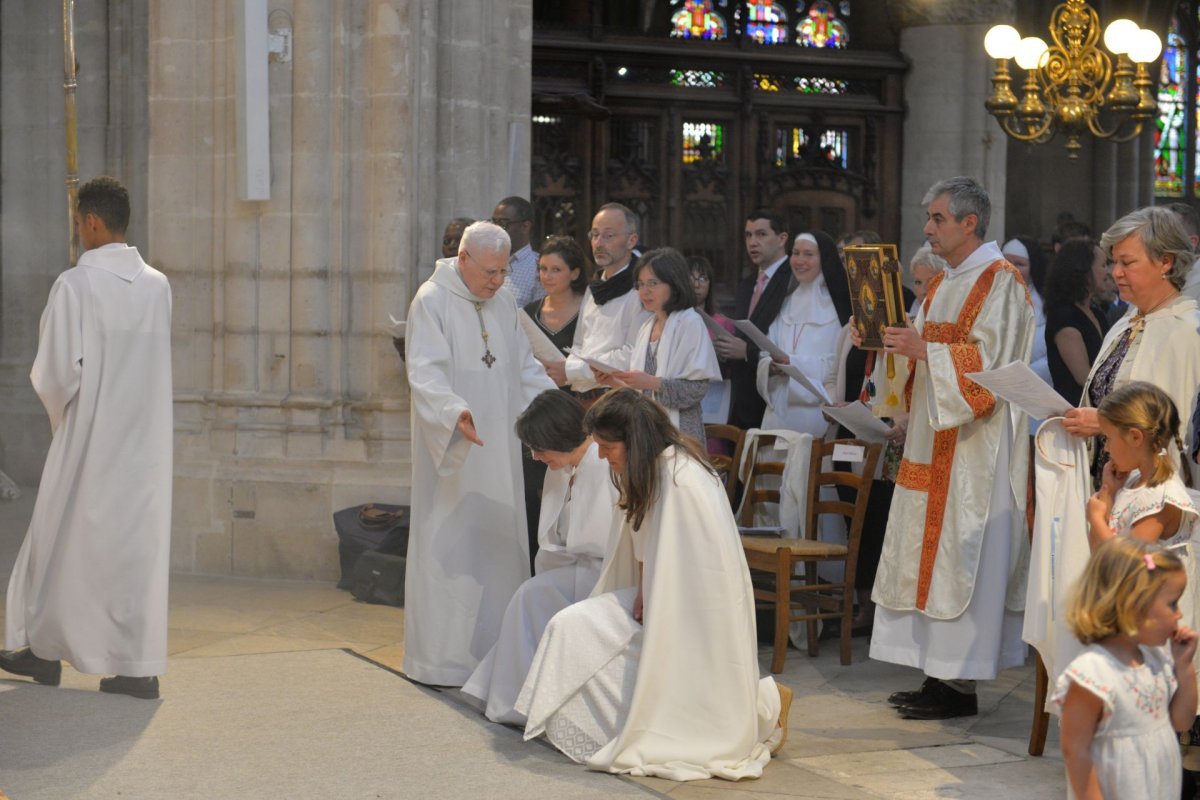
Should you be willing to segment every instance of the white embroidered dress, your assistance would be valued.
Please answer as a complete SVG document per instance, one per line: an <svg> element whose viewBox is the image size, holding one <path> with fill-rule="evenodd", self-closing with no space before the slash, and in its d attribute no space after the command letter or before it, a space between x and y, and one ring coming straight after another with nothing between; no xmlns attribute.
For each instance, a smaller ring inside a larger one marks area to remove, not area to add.
<svg viewBox="0 0 1200 800"><path fill-rule="evenodd" d="M1178 686L1173 667L1164 648L1140 647L1145 662L1136 668L1122 664L1102 645L1092 644L1073 660L1057 681L1053 699L1061 708L1071 684L1076 684L1094 694L1103 704L1102 718L1089 749L1104 798L1180 798L1182 773L1179 743L1170 721L1169 703ZM1068 786L1068 798L1075 797Z"/></svg>

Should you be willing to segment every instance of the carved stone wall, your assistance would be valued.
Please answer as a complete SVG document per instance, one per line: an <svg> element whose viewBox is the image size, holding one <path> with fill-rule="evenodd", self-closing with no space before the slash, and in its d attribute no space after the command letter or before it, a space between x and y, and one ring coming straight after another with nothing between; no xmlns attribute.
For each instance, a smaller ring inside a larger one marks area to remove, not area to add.
<svg viewBox="0 0 1200 800"><path fill-rule="evenodd" d="M292 31L292 61L269 63L271 200L240 202L236 189L234 0L112 0L76 6L80 73L80 172L84 179L108 171L132 186L135 223L128 238L173 282L176 455L172 567L201 573L329 579L338 572L331 512L367 500L407 502L410 483L408 397L402 366L385 329L389 313L403 318L412 294L440 254L441 229L452 215L486 216L504 195L529 192L531 0L409 0L281 0L270 4L269 28ZM0 155L3 159L3 248L0 252L3 338L0 344L0 466L27 485L37 483L49 436L48 426L28 383L40 312L52 280L66 265L66 209L62 178L62 36L60 5L5 3L0 11Z"/></svg>

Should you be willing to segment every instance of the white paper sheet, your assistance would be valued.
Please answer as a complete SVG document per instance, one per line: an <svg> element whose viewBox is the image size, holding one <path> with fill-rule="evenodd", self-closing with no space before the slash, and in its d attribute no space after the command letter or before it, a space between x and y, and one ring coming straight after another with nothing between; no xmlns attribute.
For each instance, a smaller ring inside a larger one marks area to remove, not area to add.
<svg viewBox="0 0 1200 800"><path fill-rule="evenodd" d="M813 381L795 366L776 364L780 371L791 379L799 383L815 395L822 403L830 403L831 401L823 385Z"/></svg>
<svg viewBox="0 0 1200 800"><path fill-rule="evenodd" d="M390 325L386 326L389 333L393 338L402 339L405 337L406 321L398 320L389 313L388 316Z"/></svg>
<svg viewBox="0 0 1200 800"><path fill-rule="evenodd" d="M518 315L519 322L530 343L534 356L543 363L556 363L565 362L565 357L562 353L545 334L533 319L523 310L519 310Z"/></svg>
<svg viewBox="0 0 1200 800"><path fill-rule="evenodd" d="M825 414L848 429L856 438L875 443L883 443L887 441L887 435L890 429L888 425L879 418L875 416L869 408L861 402L856 401L843 406L826 406L821 409Z"/></svg>
<svg viewBox="0 0 1200 800"><path fill-rule="evenodd" d="M776 361L787 359L787 355L749 320L737 320L733 322L737 329L744 334L759 347L761 351L768 353Z"/></svg>
<svg viewBox="0 0 1200 800"><path fill-rule="evenodd" d="M1008 401L1036 419L1047 419L1062 415L1073 407L1025 363L1017 361L995 370L967 373L968 377L994 394Z"/></svg>
<svg viewBox="0 0 1200 800"><path fill-rule="evenodd" d="M730 332L718 323L715 319L700 308L695 309L713 336L717 338L723 338L730 339L734 337Z"/></svg>
<svg viewBox="0 0 1200 800"><path fill-rule="evenodd" d="M615 373L623 370L587 355L576 348L567 348L567 352L580 358L594 370L607 373Z"/></svg>

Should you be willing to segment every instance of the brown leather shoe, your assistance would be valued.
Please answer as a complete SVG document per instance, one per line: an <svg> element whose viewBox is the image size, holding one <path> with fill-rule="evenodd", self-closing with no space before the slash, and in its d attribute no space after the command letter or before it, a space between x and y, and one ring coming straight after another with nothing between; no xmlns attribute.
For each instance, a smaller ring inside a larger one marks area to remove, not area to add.
<svg viewBox="0 0 1200 800"><path fill-rule="evenodd" d="M160 695L158 678L155 676L147 677L117 676L100 679L100 692L122 694L141 699L159 699Z"/></svg>
<svg viewBox="0 0 1200 800"><path fill-rule="evenodd" d="M777 682L776 685L778 690L780 701L780 713L778 722L778 726L781 730L781 737L777 744L771 749L771 756L778 754L786 742L788 734L788 719L793 698L793 693L791 689Z"/></svg>
<svg viewBox="0 0 1200 800"><path fill-rule="evenodd" d="M52 686L58 686L61 681L61 661L42 659L33 654L29 647L13 651L0 651L0 669L13 674L32 678L36 683Z"/></svg>

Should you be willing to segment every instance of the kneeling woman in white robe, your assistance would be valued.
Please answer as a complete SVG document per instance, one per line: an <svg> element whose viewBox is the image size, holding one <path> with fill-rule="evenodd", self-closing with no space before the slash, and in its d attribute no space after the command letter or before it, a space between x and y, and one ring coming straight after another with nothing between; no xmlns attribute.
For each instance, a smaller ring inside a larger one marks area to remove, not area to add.
<svg viewBox="0 0 1200 800"><path fill-rule="evenodd" d="M788 356L777 364L766 352L761 353L757 374L757 388L767 404L762 429L783 428L822 437L829 426L820 408L829 401L779 371L779 364L789 364L799 370L817 386L821 386L833 363L839 333L852 313L849 285L837 252L836 243L825 233L819 231L796 235L789 263L792 273L792 290L766 334Z"/></svg>
<svg viewBox="0 0 1200 800"><path fill-rule="evenodd" d="M551 743L571 758L595 770L680 780L757 778L785 736L790 691L759 675L752 589L734 518L723 490L697 443L679 434L660 405L632 390L612 391L589 410L585 423L617 478L624 517L615 547L592 597L561 611L547 625L516 707L527 716L526 739L545 733Z"/></svg>
<svg viewBox="0 0 1200 800"><path fill-rule="evenodd" d="M461 691L486 702L486 716L494 722L524 724L525 716L513 710L544 629L555 613L588 596L596 585L613 531L621 517L616 506L618 495L607 463L599 457L596 443L583 431L584 408L570 395L556 388L539 394L516 421L516 437L532 451L533 458L549 466L544 480L538 531L539 547L535 560L535 574L518 588L508 605L496 643L470 677Z"/></svg>

